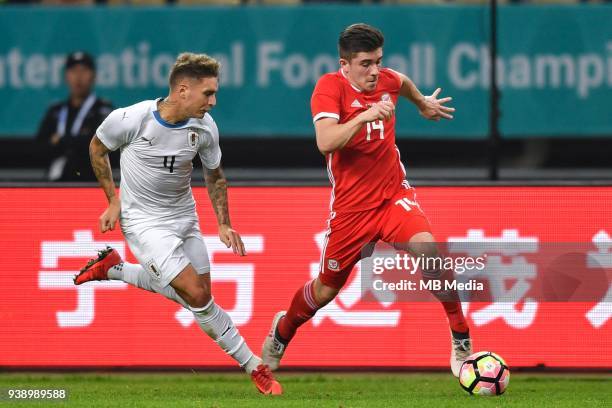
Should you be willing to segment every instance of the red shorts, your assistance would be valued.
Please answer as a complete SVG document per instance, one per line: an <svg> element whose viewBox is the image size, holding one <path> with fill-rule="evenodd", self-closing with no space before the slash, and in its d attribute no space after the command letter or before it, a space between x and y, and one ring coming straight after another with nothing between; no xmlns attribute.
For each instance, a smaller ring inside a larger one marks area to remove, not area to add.
<svg viewBox="0 0 612 408"><path fill-rule="evenodd" d="M319 273L319 278L325 285L339 290L346 282L354 266L362 257L362 249L368 244L381 240L388 243L408 242L413 235L420 232L431 232L430 224L415 199L415 192L413 188L402 189L378 207L364 211L347 213L341 212L334 214L330 221L330 228L326 234Z"/></svg>

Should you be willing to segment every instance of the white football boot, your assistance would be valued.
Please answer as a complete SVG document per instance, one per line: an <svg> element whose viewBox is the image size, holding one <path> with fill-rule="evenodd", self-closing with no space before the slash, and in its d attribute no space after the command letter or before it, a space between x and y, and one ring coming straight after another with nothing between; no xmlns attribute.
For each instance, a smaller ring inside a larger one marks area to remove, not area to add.
<svg viewBox="0 0 612 408"><path fill-rule="evenodd" d="M274 317L270 331L263 344L262 351L262 357L263 363L269 366L271 371L277 370L279 366L287 345L279 340L276 335L276 328L281 318L286 315L286 311L279 311Z"/></svg>
<svg viewBox="0 0 612 408"><path fill-rule="evenodd" d="M452 372L455 377L459 377L460 370L463 363L473 352L470 338L460 339L454 338L451 333L451 356L450 363Z"/></svg>

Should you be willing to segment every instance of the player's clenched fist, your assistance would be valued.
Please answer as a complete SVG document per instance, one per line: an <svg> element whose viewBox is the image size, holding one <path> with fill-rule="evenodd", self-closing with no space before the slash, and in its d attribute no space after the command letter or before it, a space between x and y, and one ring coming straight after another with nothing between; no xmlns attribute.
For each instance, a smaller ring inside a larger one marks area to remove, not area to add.
<svg viewBox="0 0 612 408"><path fill-rule="evenodd" d="M103 233L114 230L116 224L119 218L120 214L120 203L114 201L109 204L107 209L103 212L99 219L99 223L100 231Z"/></svg>
<svg viewBox="0 0 612 408"><path fill-rule="evenodd" d="M395 105L390 101L380 101L372 104L370 108L361 114L362 118L365 122L371 122L379 120L389 120L394 113L395 109Z"/></svg>

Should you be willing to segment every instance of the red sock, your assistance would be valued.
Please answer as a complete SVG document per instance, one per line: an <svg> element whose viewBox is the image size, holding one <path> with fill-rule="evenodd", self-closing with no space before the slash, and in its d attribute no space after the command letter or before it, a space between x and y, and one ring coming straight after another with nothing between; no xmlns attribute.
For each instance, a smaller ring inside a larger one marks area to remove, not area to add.
<svg viewBox="0 0 612 408"><path fill-rule="evenodd" d="M458 333L467 333L469 329L467 322L463 314L460 302L440 302L443 306L447 316L451 330Z"/></svg>
<svg viewBox="0 0 612 408"><path fill-rule="evenodd" d="M314 281L310 281L296 292L293 298L289 309L284 317L280 321L277 327L277 334L287 343L293 338L298 328L313 317L319 308L315 301L314 294Z"/></svg>
<svg viewBox="0 0 612 408"><path fill-rule="evenodd" d="M459 295L457 291L453 291L450 300L448 297L441 302L448 319L448 323L452 331L459 333L466 333L470 330L463 314L463 309L461 309L461 303L459 300ZM452 270L448 269L444 271L443 276L445 280L452 280L456 277Z"/></svg>
<svg viewBox="0 0 612 408"><path fill-rule="evenodd" d="M463 313L458 294L455 290L450 292L444 291L441 297L436 296L444 308L451 330L457 333L469 333L469 327ZM454 273L450 270L444 270L441 275L441 279L446 280L450 280L454 279ZM436 295L435 290L433 295Z"/></svg>

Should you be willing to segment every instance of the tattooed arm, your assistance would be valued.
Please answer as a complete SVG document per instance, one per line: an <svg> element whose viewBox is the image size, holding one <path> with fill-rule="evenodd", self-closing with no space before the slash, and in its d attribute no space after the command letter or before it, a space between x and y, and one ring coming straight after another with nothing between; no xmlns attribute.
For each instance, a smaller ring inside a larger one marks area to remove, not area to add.
<svg viewBox="0 0 612 408"><path fill-rule="evenodd" d="M244 245L239 234L231 226L228 205L227 188L228 184L221 167L214 169L205 169L205 179L210 199L217 218L219 229L219 236L222 242L229 248L231 247L234 253L244 257L245 253Z"/></svg>
<svg viewBox="0 0 612 408"><path fill-rule="evenodd" d="M205 169L205 180L211 202L217 218L218 224L220 226L225 224L231 227L229 216L227 193L227 181L221 167L214 169Z"/></svg>
<svg viewBox="0 0 612 408"><path fill-rule="evenodd" d="M119 218L120 212L120 200L116 193L116 190L112 175L112 171L108 155L109 150L95 135L90 142L89 151L91 164L94 172L106 196L109 203L108 207L99 218L99 226L102 233L114 229L115 225Z"/></svg>

